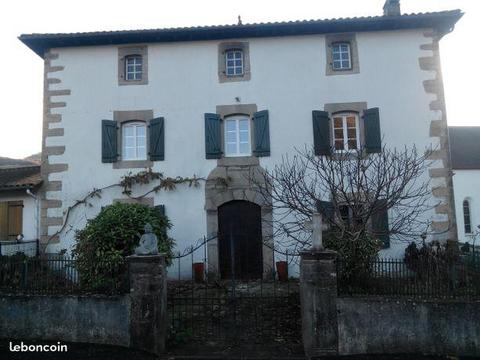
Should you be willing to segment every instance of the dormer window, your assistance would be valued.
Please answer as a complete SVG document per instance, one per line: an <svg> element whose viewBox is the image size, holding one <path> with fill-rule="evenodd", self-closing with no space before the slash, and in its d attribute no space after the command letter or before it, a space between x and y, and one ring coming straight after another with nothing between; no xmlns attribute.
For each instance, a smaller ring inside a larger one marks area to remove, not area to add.
<svg viewBox="0 0 480 360"><path fill-rule="evenodd" d="M352 68L351 59L351 55L350 44L346 42L342 42L340 43L336 43L332 44L332 66L334 70L349 70Z"/></svg>
<svg viewBox="0 0 480 360"><path fill-rule="evenodd" d="M226 76L242 76L244 73L244 60L243 51L239 49L230 49L225 52L226 70Z"/></svg>
<svg viewBox="0 0 480 360"><path fill-rule="evenodd" d="M125 64L125 79L128 81L137 81L142 80L143 64L143 60L141 55L131 55L126 57Z"/></svg>

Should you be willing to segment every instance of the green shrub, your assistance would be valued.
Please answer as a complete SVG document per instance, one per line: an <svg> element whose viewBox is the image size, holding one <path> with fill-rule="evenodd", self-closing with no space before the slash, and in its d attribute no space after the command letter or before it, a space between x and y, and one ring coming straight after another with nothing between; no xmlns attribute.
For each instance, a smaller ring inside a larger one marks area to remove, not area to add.
<svg viewBox="0 0 480 360"><path fill-rule="evenodd" d="M364 234L357 239L353 239L348 236L339 234L332 231L327 233L324 240L325 248L337 251L339 258L342 264L342 271L340 275L343 279L352 281L355 279L371 273L372 269L373 261L378 258L378 253L381 248L381 241L378 239L368 234Z"/></svg>
<svg viewBox="0 0 480 360"><path fill-rule="evenodd" d="M95 289L118 289L125 281L127 268L125 257L132 254L139 241L141 236L144 232L143 228L146 223L150 223L158 239L158 246L159 252L166 253L166 259L169 264L172 254L173 240L167 237L167 231L171 226L167 217L161 214L154 208L139 204L129 204L118 203L105 207L94 219L88 220L86 227L75 234L76 242L73 254L76 260L76 267L79 273L81 285Z"/></svg>

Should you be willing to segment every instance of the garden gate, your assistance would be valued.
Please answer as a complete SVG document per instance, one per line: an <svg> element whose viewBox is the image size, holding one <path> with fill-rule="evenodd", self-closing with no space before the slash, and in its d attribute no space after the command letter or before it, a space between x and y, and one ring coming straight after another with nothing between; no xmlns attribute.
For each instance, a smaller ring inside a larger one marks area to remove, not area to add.
<svg viewBox="0 0 480 360"><path fill-rule="evenodd" d="M302 351L301 340L301 323L298 279L289 278L285 272L285 265L296 260L294 256L285 253L275 252L277 262L264 267L263 276L252 276L255 272L248 271L248 263L242 257L243 276L239 276L235 271L235 259L236 239L228 234L221 234L207 239L203 239L183 253L175 256L170 269L178 273L175 280L169 280L167 286L169 329L168 342L170 349L182 347L193 349L207 348L220 351L234 348L238 351L259 349L274 349L282 355ZM220 278L219 274L208 274L207 243L222 237L230 242L231 264L230 273ZM191 278L185 280L182 276L188 265L191 265ZM200 253L203 259L197 262ZM242 235L248 237L248 233ZM280 257L283 261L279 262Z"/></svg>

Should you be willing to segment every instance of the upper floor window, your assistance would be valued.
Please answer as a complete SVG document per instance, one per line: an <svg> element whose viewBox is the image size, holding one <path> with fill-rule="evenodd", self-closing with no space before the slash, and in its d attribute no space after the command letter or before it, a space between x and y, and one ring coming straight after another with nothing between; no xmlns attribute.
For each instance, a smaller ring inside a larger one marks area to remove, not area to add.
<svg viewBox="0 0 480 360"><path fill-rule="evenodd" d="M143 122L127 122L122 127L122 143L123 145L122 160L147 160L146 143L146 124Z"/></svg>
<svg viewBox="0 0 480 360"><path fill-rule="evenodd" d="M463 210L464 224L464 228L465 234L472 234L471 214L470 209L470 201L467 199L466 198L463 202Z"/></svg>
<svg viewBox="0 0 480 360"><path fill-rule="evenodd" d="M126 57L125 66L125 78L127 81L131 81L142 80L143 64L142 66L143 61L141 55L132 55Z"/></svg>
<svg viewBox="0 0 480 360"><path fill-rule="evenodd" d="M247 156L251 155L250 119L245 116L233 116L225 119L224 129L225 131L225 156Z"/></svg>
<svg viewBox="0 0 480 360"><path fill-rule="evenodd" d="M122 46L118 47L118 84L122 86L125 85L133 86L140 85L144 85L148 84L148 47L145 45L131 45L127 46Z"/></svg>
<svg viewBox="0 0 480 360"><path fill-rule="evenodd" d="M333 131L334 147L336 151L347 151L356 150L360 148L359 137L359 124L358 115L355 113L342 113L340 114L335 114L333 117Z"/></svg>
<svg viewBox="0 0 480 360"><path fill-rule="evenodd" d="M232 49L226 51L225 55L226 67L226 76L242 76L244 73L244 69L243 62L244 64L243 55L243 51L239 49Z"/></svg>
<svg viewBox="0 0 480 360"><path fill-rule="evenodd" d="M352 68L351 59L351 55L350 44L346 42L336 43L332 44L332 66L334 70L349 70Z"/></svg>

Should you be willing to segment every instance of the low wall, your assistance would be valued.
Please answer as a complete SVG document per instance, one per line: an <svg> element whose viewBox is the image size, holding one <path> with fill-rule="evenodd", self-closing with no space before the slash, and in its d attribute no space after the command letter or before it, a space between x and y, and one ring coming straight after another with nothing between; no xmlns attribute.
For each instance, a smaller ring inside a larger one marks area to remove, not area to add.
<svg viewBox="0 0 480 360"><path fill-rule="evenodd" d="M338 340L338 354L411 353L449 354L468 356L480 356L480 302L440 301L415 301L410 299L394 298L337 298Z"/></svg>
<svg viewBox="0 0 480 360"><path fill-rule="evenodd" d="M130 295L116 296L106 296L38 295L0 295L0 333L13 339L39 339L78 342L107 344L125 346L130 346Z"/></svg>

